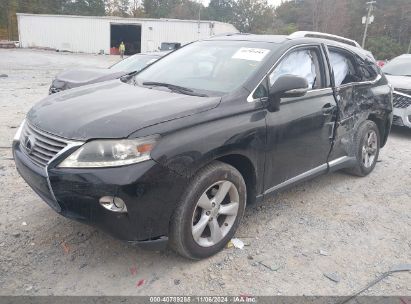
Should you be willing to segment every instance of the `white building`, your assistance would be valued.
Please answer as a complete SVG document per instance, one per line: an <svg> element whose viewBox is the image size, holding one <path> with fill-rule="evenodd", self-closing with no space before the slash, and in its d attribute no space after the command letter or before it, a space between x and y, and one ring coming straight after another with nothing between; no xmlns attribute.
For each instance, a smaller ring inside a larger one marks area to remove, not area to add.
<svg viewBox="0 0 411 304"><path fill-rule="evenodd" d="M220 34L238 32L236 28L231 24L213 21L204 21L168 19L129 18L56 15L29 14L17 13L20 46L24 48L36 47L49 48L65 51L91 53L98 53L102 51L106 54L118 47L122 40L126 45L126 51L130 53L153 51L157 50L162 42L178 42L182 44Z"/></svg>

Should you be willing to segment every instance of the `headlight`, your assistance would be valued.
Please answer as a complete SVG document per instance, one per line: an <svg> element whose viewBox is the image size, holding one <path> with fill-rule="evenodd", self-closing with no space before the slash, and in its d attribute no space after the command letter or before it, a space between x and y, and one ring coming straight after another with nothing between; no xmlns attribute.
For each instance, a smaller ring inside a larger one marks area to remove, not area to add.
<svg viewBox="0 0 411 304"><path fill-rule="evenodd" d="M150 154L158 138L156 135L144 138L127 140L98 140L89 142L83 145L64 160L58 167L65 168L89 168L122 166L142 162L150 159Z"/></svg>
<svg viewBox="0 0 411 304"><path fill-rule="evenodd" d="M24 119L21 124L17 130L13 139L13 141L19 141L21 136L22 131L25 123L25 119Z"/></svg>

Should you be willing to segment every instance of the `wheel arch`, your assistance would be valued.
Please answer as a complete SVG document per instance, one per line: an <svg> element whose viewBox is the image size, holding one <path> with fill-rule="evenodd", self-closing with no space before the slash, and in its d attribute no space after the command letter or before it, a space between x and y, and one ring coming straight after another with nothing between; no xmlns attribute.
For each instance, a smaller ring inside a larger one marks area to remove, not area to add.
<svg viewBox="0 0 411 304"><path fill-rule="evenodd" d="M384 147L387 141L390 131L391 127L391 123L389 117L385 116L382 117L377 115L373 113L371 113L367 118L367 120L373 121L377 126L380 134L380 148Z"/></svg>
<svg viewBox="0 0 411 304"><path fill-rule="evenodd" d="M216 158L215 160L225 163L232 166L238 170L243 177L246 185L247 191L247 204L252 204L256 201L257 185L257 178L256 169L252 161L247 157L243 155L239 154L229 154Z"/></svg>

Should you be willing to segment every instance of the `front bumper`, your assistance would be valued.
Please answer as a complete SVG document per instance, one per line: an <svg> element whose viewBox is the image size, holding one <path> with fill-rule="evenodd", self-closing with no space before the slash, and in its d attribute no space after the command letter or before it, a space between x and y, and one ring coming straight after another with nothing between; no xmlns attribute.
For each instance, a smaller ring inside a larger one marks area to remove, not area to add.
<svg viewBox="0 0 411 304"><path fill-rule="evenodd" d="M393 124L395 125L402 126L406 127L411 128L411 105L410 107L404 108L394 108L393 111L394 116L393 120Z"/></svg>
<svg viewBox="0 0 411 304"><path fill-rule="evenodd" d="M167 240L170 218L189 180L151 160L132 165L112 168L84 169L61 169L51 165L57 163L54 159L45 169L32 162L20 148L20 143L16 140L13 144L13 154L17 169L20 174L34 191L51 207L57 212L63 216L96 226L117 238L135 243L141 242L149 246L156 244L162 247L165 240ZM122 198L127 206L127 213L117 213L107 210L99 204L99 199L104 196L116 196Z"/></svg>
<svg viewBox="0 0 411 304"><path fill-rule="evenodd" d="M411 95L398 91L394 91L393 96L393 107L394 105L393 112L393 123L394 125L403 126L410 128L411 128Z"/></svg>

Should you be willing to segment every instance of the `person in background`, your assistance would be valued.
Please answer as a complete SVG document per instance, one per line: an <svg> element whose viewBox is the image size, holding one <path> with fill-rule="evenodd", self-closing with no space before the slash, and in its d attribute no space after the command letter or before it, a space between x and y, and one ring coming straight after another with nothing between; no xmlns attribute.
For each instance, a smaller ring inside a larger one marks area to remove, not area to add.
<svg viewBox="0 0 411 304"><path fill-rule="evenodd" d="M124 45L123 40L120 44L119 49L120 55L122 59L123 59L125 51L125 43Z"/></svg>

